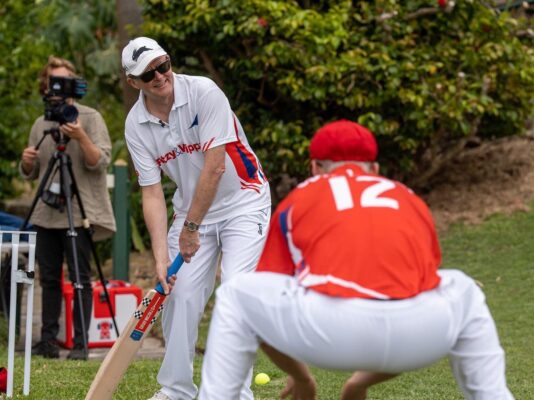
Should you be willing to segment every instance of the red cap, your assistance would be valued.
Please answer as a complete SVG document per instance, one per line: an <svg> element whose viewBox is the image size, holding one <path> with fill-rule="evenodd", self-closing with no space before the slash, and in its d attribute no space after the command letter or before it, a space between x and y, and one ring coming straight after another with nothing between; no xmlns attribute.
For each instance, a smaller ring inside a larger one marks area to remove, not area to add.
<svg viewBox="0 0 534 400"><path fill-rule="evenodd" d="M317 131L311 141L309 150L311 159L321 160L344 161L357 161L366 162L375 161L378 153L378 147L374 136L368 129L356 123L346 120L339 120L325 125Z"/></svg>

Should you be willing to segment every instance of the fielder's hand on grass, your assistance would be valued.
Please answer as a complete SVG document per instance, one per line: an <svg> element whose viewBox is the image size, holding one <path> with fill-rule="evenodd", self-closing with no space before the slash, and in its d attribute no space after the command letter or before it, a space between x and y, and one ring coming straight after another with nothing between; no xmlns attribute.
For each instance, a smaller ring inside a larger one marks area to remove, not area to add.
<svg viewBox="0 0 534 400"><path fill-rule="evenodd" d="M302 380L295 380L292 376L288 376L287 382L285 387L282 391L280 395L280 399L307 400L316 400L316 382L313 376L309 375L306 379Z"/></svg>
<svg viewBox="0 0 534 400"><path fill-rule="evenodd" d="M357 371L344 383L340 400L366 400L367 390L372 385L394 378L397 374L390 374L377 372Z"/></svg>

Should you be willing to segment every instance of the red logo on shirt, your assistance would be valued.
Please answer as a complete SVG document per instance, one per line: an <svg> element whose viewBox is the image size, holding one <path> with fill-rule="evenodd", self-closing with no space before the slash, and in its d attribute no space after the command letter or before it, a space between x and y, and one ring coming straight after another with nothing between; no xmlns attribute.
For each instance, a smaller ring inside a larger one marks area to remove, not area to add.
<svg viewBox="0 0 534 400"><path fill-rule="evenodd" d="M173 150L168 152L162 156L159 157L155 160L158 166L160 166L166 163L171 160L175 159L177 156L178 155L176 150L174 148Z"/></svg>
<svg viewBox="0 0 534 400"><path fill-rule="evenodd" d="M175 159L182 154L192 154L195 152L203 152L207 151L210 147L215 138L214 137L202 144L201 143L187 144L178 144L175 148L163 155L155 159L156 163L160 167L170 161Z"/></svg>
<svg viewBox="0 0 534 400"><path fill-rule="evenodd" d="M195 152L204 152L208 150L213 142L215 138L214 136L207 141L202 144L203 143L185 144L178 144L178 150L183 153L191 154Z"/></svg>
<svg viewBox="0 0 534 400"><path fill-rule="evenodd" d="M196 152L201 151L201 147L200 143L195 143L193 144L180 144L179 143L178 148L181 152L191 154L194 152Z"/></svg>

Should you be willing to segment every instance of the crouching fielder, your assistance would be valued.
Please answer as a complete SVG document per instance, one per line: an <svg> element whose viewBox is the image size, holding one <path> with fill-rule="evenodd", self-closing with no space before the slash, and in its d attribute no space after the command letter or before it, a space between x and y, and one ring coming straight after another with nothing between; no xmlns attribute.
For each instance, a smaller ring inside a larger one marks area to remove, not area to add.
<svg viewBox="0 0 534 400"><path fill-rule="evenodd" d="M473 280L458 270L438 270L441 260L441 252L431 215L425 203L404 185L378 175L377 148L374 136L362 126L344 120L324 125L309 144L313 177L299 185L277 208L256 272L240 276L220 287L208 337L200 394L202 400L225 400L238 398L260 344L274 362L290 376L283 394L302 400L316 399L315 382L305 364L328 369L356 371L343 386L342 400L365 399L368 387L404 372L427 366L448 355L457 382L467 399L486 400L507 400L513 398L506 385L504 352L500 345L495 325L482 293Z"/></svg>

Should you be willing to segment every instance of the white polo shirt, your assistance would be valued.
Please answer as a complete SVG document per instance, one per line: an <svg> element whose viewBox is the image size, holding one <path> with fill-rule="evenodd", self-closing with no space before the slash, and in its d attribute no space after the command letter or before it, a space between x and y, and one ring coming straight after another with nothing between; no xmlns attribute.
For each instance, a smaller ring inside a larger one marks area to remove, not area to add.
<svg viewBox="0 0 534 400"><path fill-rule="evenodd" d="M138 100L128 114L125 125L125 138L141 187L161 182L161 170L177 184L177 189L173 197L173 205L175 213L184 216L190 207L201 171L204 165L204 152L210 148L222 145L226 146L225 172L222 176L215 198L202 223L215 223L247 212L265 208L271 205L269 185L259 161L250 146L240 123L232 111L225 95L212 80L202 77L174 74L174 103L170 112L168 124L163 123L148 112L141 92Z"/></svg>

